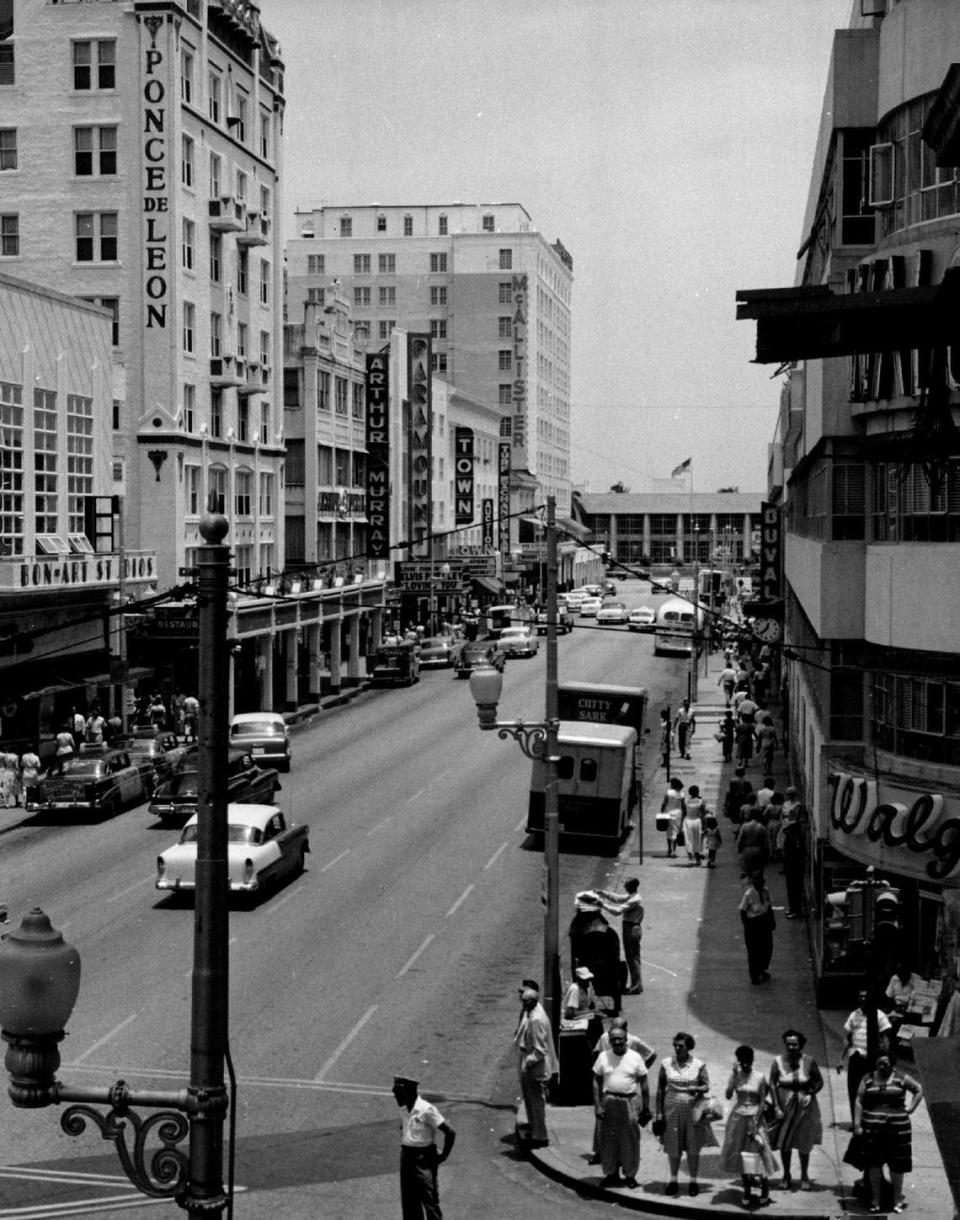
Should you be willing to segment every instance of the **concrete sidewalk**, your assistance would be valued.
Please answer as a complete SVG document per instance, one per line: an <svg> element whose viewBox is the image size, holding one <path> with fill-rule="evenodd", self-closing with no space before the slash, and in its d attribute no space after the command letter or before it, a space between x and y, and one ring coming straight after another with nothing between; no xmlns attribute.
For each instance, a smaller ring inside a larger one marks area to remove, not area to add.
<svg viewBox="0 0 960 1220"><path fill-rule="evenodd" d="M841 1160L851 1136L845 1076L836 1072L843 1043L842 1027L849 1010L817 1010L806 920L785 920L785 885L777 863L766 874L778 917L770 982L750 984L738 908L742 890L731 824L722 817L723 798L735 765L725 763L714 734L725 707L717 682L723 654L711 657L706 676L701 658L695 734L689 760L673 759L671 769L685 784L698 783L709 807L718 811L723 839L716 870L691 866L684 856L667 859L664 838L654 827L667 778L662 768L647 776L642 823L643 863L639 864L637 837L632 836L611 871L605 888L620 889L626 876L639 876L645 907L643 951L644 993L623 998L623 1013L634 1031L667 1056L674 1033L684 1029L696 1038L695 1054L706 1062L714 1094L722 1100L738 1044L754 1046L757 1067L766 1074L774 1056L782 1050L781 1032L793 1026L807 1034L806 1051L818 1061L827 1084L819 1097L825 1135L810 1159L811 1192L779 1189L779 1175L772 1180L771 1204L762 1211L771 1217L837 1217L868 1215L868 1207L853 1191L859 1174ZM667 1158L647 1127L642 1136L638 1188L601 1188L601 1167L589 1165L594 1120L592 1106L548 1107L549 1146L530 1152L540 1169L576 1189L645 1212L662 1215L743 1215L740 1181L720 1174L718 1148L703 1150L699 1176L701 1194L688 1196L685 1160L680 1169L680 1196L666 1196ZM904 1181L911 1220L950 1220L955 1210L924 1103L913 1115L913 1171ZM778 753L773 774L781 791L789 782L784 754ZM757 790L763 779L756 759L746 773ZM650 1070L651 1104L659 1071L659 1058ZM650 724L658 722L659 707L648 711ZM723 1122L713 1125L722 1144ZM800 1170L794 1156L792 1169L795 1183ZM913 1067L908 1059L900 1065L909 1075ZM769 709L776 723L778 708Z"/></svg>

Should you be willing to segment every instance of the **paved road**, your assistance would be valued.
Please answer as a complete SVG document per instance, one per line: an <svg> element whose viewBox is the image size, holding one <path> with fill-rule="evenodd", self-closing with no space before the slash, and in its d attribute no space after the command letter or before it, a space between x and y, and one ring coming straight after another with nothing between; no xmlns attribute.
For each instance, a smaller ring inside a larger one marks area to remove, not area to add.
<svg viewBox="0 0 960 1220"><path fill-rule="evenodd" d="M237 1110L237 1216L375 1216L396 1211L396 1107L387 1090L394 1070L416 1073L438 1095L463 1135L444 1182L461 1215L508 1214L519 1198L526 1216L593 1214L514 1157L509 1138L516 1090L508 1048L519 977L542 972L541 856L524 845L523 825L529 765L515 745L479 732L467 684L436 670L411 689L368 694L296 734L294 771L285 779L281 802L295 819L310 822L312 854L307 875L253 909L237 911L231 921L231 1052L241 1084ZM82 952L84 980L64 1053L64 1080L106 1084L121 1076L139 1086L180 1087L186 1074L193 911L152 890L153 859L172 837L140 808L104 824L57 827L24 825L1 836L0 890L13 915L39 902ZM78 1193L77 1174L93 1174L80 1194L106 1199L111 1215L143 1213L124 1199L115 1161L92 1131L74 1140L61 1133L54 1113L19 1113L0 1129L0 1217L51 1214L34 1208L62 1205L57 1214L95 1214L62 1209ZM647 683L655 706L683 672L677 662L653 659L650 637L587 626L560 640L560 679ZM536 718L543 714L543 651L537 659L508 662L500 715ZM593 883L605 866L591 855L562 856L561 895ZM627 583L624 598L633 605L643 599L642 589Z"/></svg>

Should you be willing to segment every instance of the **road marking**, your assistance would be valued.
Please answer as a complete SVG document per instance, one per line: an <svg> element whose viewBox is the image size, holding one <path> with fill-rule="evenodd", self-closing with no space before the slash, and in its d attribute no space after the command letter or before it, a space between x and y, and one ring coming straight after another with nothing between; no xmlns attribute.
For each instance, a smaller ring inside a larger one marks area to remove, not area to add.
<svg viewBox="0 0 960 1220"><path fill-rule="evenodd" d="M518 833L526 828L527 818L525 814L514 828L513 833Z"/></svg>
<svg viewBox="0 0 960 1220"><path fill-rule="evenodd" d="M116 893L104 901L109 904L115 902L145 885L151 885L155 880L155 873L132 884L123 890Z"/></svg>
<svg viewBox="0 0 960 1220"><path fill-rule="evenodd" d="M378 1005L372 1005L363 1015L340 1043L333 1053L323 1065L313 1082L319 1084L340 1056L344 1052L377 1010Z"/></svg>
<svg viewBox="0 0 960 1220"><path fill-rule="evenodd" d="M504 841L493 855L483 867L483 871L487 870L496 862L499 857L508 846L508 842Z"/></svg>
<svg viewBox="0 0 960 1220"><path fill-rule="evenodd" d="M406 803L410 804L417 800L426 790L426 787L424 787L410 797Z"/></svg>
<svg viewBox="0 0 960 1220"><path fill-rule="evenodd" d="M367 837L369 837L385 827L392 819L392 815L383 819L372 827L367 833Z"/></svg>
<svg viewBox="0 0 960 1220"><path fill-rule="evenodd" d="M399 978L407 972L430 944L436 935L432 933L428 935L420 946L397 973L394 978Z"/></svg>
<svg viewBox="0 0 960 1220"><path fill-rule="evenodd" d="M302 884L284 894L286 895L270 907L271 914L280 909L290 901L297 897L305 888Z"/></svg>
<svg viewBox="0 0 960 1220"><path fill-rule="evenodd" d="M678 978L678 973L670 970L662 965L652 962L645 958L641 958L641 961L644 966L649 966L650 968L657 969L669 975L674 978Z"/></svg>
<svg viewBox="0 0 960 1220"><path fill-rule="evenodd" d="M346 849L320 868L318 872L322 873L328 870L345 857L349 853L350 849Z"/></svg>
<svg viewBox="0 0 960 1220"><path fill-rule="evenodd" d="M96 1042L80 1055L76 1059L74 1062L80 1064L86 1058L97 1050L137 1019L137 1013L132 1013L101 1039Z"/></svg>
<svg viewBox="0 0 960 1220"><path fill-rule="evenodd" d="M466 888L450 909L446 913L446 917L451 916L459 907L475 887L472 883L466 887Z"/></svg>

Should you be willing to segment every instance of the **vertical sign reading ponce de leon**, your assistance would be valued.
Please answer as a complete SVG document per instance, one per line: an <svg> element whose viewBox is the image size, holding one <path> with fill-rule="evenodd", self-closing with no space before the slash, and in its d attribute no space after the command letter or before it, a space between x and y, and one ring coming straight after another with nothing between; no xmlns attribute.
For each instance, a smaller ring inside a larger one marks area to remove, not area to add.
<svg viewBox="0 0 960 1220"><path fill-rule="evenodd" d="M366 427L367 469L366 482L367 554L370 558L385 559L389 557L390 526L389 433L389 355L385 351L366 355L366 396L367 412Z"/></svg>
<svg viewBox="0 0 960 1220"><path fill-rule="evenodd" d="M163 51L156 43L157 34L164 24L164 18L155 14L142 17L143 28L151 40L143 49L142 103L143 197L144 284L145 324L147 329L166 328L169 299L169 203L166 76Z"/></svg>
<svg viewBox="0 0 960 1220"><path fill-rule="evenodd" d="M431 526L431 428L432 406L431 379L431 337L426 334L409 333L408 338L408 397L410 405L410 429L408 439L410 462L410 540L421 541L429 534Z"/></svg>

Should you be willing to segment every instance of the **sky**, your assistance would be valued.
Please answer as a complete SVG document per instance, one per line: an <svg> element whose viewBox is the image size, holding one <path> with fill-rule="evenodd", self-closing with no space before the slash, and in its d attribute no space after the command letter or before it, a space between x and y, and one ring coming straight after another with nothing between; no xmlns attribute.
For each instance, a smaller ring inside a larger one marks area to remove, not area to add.
<svg viewBox="0 0 960 1220"><path fill-rule="evenodd" d="M571 372L571 461L573 484L600 492L619 482L635 492L661 490L673 467L690 457L694 491L766 489L767 448L773 437L781 383L772 367L753 364L756 323L735 321L737 289L792 286L834 32L848 25L852 0L259 0L262 22L279 39L285 63L284 233L292 237L294 210L317 205L520 202L549 244L559 238L574 259Z"/></svg>

